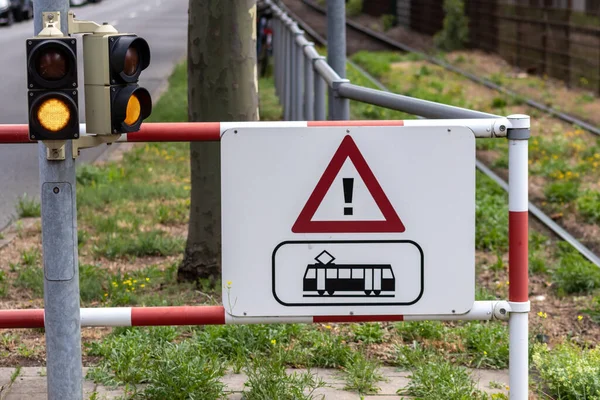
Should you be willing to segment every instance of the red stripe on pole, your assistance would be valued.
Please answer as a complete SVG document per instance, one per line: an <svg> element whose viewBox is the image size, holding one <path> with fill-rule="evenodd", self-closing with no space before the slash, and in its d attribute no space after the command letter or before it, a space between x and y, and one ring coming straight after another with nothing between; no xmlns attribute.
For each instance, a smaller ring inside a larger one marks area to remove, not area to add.
<svg viewBox="0 0 600 400"><path fill-rule="evenodd" d="M150 307L132 308L131 315L131 322L132 326L152 326L185 325L221 325L225 324L225 311L223 306L182 306L178 307Z"/></svg>
<svg viewBox="0 0 600 400"><path fill-rule="evenodd" d="M142 123L140 131L127 134L127 142L187 142L210 141L219 141L221 134L221 122L189 122L187 123Z"/></svg>
<svg viewBox="0 0 600 400"><path fill-rule="evenodd" d="M0 310L0 328L44 328L44 309L26 309L24 310Z"/></svg>
<svg viewBox="0 0 600 400"><path fill-rule="evenodd" d="M528 301L528 211L523 211L519 212L509 211L509 300L516 302L524 302Z"/></svg>
<svg viewBox="0 0 600 400"><path fill-rule="evenodd" d="M0 143L4 144L15 143L33 143L34 141L29 141L29 128L27 124L6 124L4 125L0 125Z"/></svg>
<svg viewBox="0 0 600 400"><path fill-rule="evenodd" d="M313 316L313 323L335 323L340 322L342 323L347 322L351 323L364 322L376 322L399 321L404 321L404 315L365 315L355 316L345 315L343 316Z"/></svg>
<svg viewBox="0 0 600 400"><path fill-rule="evenodd" d="M308 127L315 127L338 126L404 126L404 120L349 120L347 121L308 121L307 123Z"/></svg>

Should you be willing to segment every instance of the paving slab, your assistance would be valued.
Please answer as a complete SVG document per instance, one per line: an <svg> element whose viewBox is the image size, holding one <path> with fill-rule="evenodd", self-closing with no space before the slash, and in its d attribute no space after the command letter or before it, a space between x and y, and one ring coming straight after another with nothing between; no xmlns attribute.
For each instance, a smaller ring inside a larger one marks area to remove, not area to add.
<svg viewBox="0 0 600 400"><path fill-rule="evenodd" d="M391 367L383 367L378 371L386 378L376 384L379 389L376 393L362 396L357 393L344 390L346 384L341 371L334 369L314 368L309 371L326 382L327 387L317 389L313 394L318 398L341 400L361 400L406 399L410 397L397 395L397 390L406 387L410 380L410 372ZM47 384L46 369L42 367L23 367L15 381L11 383L11 378L16 368L0 368L0 400L47 400ZM472 377L480 389L490 393L508 393L508 370L471 370ZM86 379L83 384L84 392L84 399L89 399L94 394L97 399L111 400L121 398L124 393L122 388L110 388L95 384L90 380ZM222 381L226 386L226 390L231 393L227 396L227 400L243 400L242 393L247 377L243 373L237 374L230 371L224 377ZM286 373L305 373L307 369L294 369L288 368ZM84 368L84 377L87 373L89 368Z"/></svg>

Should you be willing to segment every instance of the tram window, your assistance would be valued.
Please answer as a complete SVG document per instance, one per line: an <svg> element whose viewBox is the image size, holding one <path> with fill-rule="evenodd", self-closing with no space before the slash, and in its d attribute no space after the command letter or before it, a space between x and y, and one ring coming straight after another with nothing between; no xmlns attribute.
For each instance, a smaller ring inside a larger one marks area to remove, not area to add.
<svg viewBox="0 0 600 400"><path fill-rule="evenodd" d="M356 270L352 270L352 278L355 279L360 279L364 278L364 270L362 269L354 269Z"/></svg>
<svg viewBox="0 0 600 400"><path fill-rule="evenodd" d="M309 269L306 273L305 278L309 279L313 279L316 278L316 270L314 269Z"/></svg>
<svg viewBox="0 0 600 400"><path fill-rule="evenodd" d="M337 270L335 269L328 269L327 272L327 277L328 279L332 279L337 278Z"/></svg>
<svg viewBox="0 0 600 400"><path fill-rule="evenodd" d="M384 269L382 273L382 277L385 279L389 279L393 278L393 277L392 273L390 269Z"/></svg>
<svg viewBox="0 0 600 400"><path fill-rule="evenodd" d="M340 269L339 272L339 278L342 279L348 279L352 276L351 275L350 269Z"/></svg>

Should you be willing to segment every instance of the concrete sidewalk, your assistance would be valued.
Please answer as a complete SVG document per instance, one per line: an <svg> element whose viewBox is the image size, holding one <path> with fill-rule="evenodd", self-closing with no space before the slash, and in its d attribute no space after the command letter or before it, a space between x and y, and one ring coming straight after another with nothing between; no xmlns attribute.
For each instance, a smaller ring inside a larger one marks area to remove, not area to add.
<svg viewBox="0 0 600 400"><path fill-rule="evenodd" d="M407 398L396 394L397 390L408 385L410 372L399 371L392 367L381 367L380 372L387 380L378 383L380 390L377 394L361 396L356 393L343 390L345 383L340 372L336 370L316 368L311 370L327 383L329 387L322 388L315 392L316 395L325 395L324 399L347 400L359 400L396 399ZM47 399L45 368L35 367L23 367L16 377L16 368L0 368L0 400L43 400ZM508 393L505 389L508 384L508 370L495 371L491 370L473 370L473 378L478 384L480 389L490 393ZM84 384L84 398L89 399L95 394L95 399L120 399L123 395L123 390L107 388L86 380ZM227 386L227 390L232 393L227 398L231 400L243 400L242 393L246 379L246 375L229 373L224 377L223 381ZM490 387L490 382L502 384L503 389L495 389ZM84 377L88 369L84 368Z"/></svg>

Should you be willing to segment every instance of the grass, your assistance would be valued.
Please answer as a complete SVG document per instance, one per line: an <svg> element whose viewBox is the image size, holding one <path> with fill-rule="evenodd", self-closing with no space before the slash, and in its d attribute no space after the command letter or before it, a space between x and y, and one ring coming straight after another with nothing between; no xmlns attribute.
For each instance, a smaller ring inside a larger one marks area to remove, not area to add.
<svg viewBox="0 0 600 400"><path fill-rule="evenodd" d="M40 217L41 213L41 206L38 200L29 197L25 194L19 198L16 206L17 212L18 217L21 218Z"/></svg>

